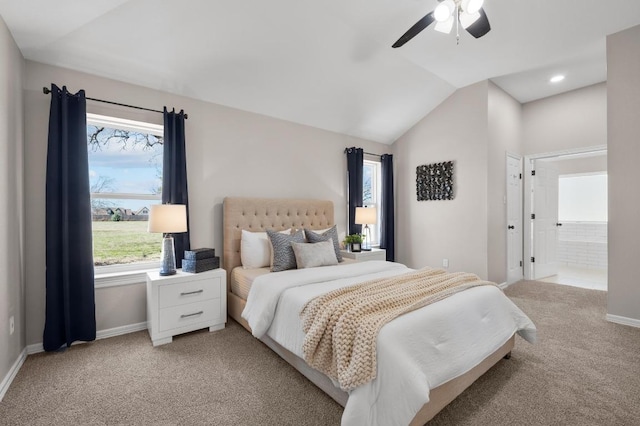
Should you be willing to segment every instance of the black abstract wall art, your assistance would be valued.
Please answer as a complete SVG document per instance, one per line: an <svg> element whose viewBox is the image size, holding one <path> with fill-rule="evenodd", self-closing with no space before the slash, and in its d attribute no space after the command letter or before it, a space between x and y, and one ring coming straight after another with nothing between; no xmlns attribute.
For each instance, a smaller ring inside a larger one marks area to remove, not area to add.
<svg viewBox="0 0 640 426"><path fill-rule="evenodd" d="M436 163L425 165L419 165L416 169L416 189L418 201L437 200L454 200L454 191L453 178L454 168L452 160L446 162Z"/></svg>

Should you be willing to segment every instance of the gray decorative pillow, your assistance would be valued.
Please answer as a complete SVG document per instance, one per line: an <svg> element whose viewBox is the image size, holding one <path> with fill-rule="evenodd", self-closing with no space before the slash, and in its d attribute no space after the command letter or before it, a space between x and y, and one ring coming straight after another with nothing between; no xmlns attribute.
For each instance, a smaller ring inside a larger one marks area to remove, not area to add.
<svg viewBox="0 0 640 426"><path fill-rule="evenodd" d="M343 261L343 259L340 250L339 240L338 237L337 228L335 225L321 234L319 234L313 231L305 228L305 234L308 242L315 243L332 240L336 257L339 263Z"/></svg>
<svg viewBox="0 0 640 426"><path fill-rule="evenodd" d="M304 235L301 229L292 235L283 234L270 230L266 230L267 234L271 243L272 249L272 260L271 271L274 272L282 271L290 269L297 269L296 258L291 243L304 243Z"/></svg>
<svg viewBox="0 0 640 426"><path fill-rule="evenodd" d="M295 256L298 269L324 266L337 265L338 263L331 240L315 243L291 243Z"/></svg>

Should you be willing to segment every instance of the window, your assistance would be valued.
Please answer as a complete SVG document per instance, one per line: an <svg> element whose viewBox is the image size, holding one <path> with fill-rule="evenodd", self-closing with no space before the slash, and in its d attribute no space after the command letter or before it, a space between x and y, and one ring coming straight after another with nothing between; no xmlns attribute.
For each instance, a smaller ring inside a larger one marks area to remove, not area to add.
<svg viewBox="0 0 640 426"><path fill-rule="evenodd" d="M382 205L381 204L381 165L380 161L364 160L363 167L363 207L376 207L377 211L377 223L369 226L371 233L371 245L379 245L380 235L380 214Z"/></svg>
<svg viewBox="0 0 640 426"><path fill-rule="evenodd" d="M578 175L570 175L560 176L559 181L559 210L558 215L559 221L605 222L608 220L607 173L599 173L598 174Z"/></svg>
<svg viewBox="0 0 640 426"><path fill-rule="evenodd" d="M162 168L163 158L163 126L91 114L87 114L87 135L91 196L94 266L101 267L112 265L131 265L120 269L138 269L160 261L162 234L147 233L149 209L151 205L161 203Z"/></svg>

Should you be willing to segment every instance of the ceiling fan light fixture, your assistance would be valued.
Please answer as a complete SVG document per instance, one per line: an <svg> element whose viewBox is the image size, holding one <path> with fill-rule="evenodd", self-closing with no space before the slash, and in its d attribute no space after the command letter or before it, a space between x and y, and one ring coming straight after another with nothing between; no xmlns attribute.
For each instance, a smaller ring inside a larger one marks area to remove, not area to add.
<svg viewBox="0 0 640 426"><path fill-rule="evenodd" d="M462 9L466 12L472 15L476 13L482 8L484 1L485 0L462 0L461 5Z"/></svg>
<svg viewBox="0 0 640 426"><path fill-rule="evenodd" d="M460 15L460 22L464 29L466 29L480 18L481 16L479 12L476 12L472 14L466 12L462 12Z"/></svg>
<svg viewBox="0 0 640 426"><path fill-rule="evenodd" d="M451 16L448 20L441 22L437 22L434 28L434 30L439 31L439 32L449 34L451 31L453 27L455 21L453 16Z"/></svg>
<svg viewBox="0 0 640 426"><path fill-rule="evenodd" d="M455 4L453 0L445 0L436 7L434 11L434 17L436 21L440 23L448 21L453 15L455 8Z"/></svg>

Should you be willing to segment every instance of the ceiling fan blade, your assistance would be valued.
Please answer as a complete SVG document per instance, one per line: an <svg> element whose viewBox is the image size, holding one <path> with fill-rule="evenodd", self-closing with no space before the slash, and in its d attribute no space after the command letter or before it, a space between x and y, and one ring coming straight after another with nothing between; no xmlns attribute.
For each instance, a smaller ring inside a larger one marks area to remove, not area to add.
<svg viewBox="0 0 640 426"><path fill-rule="evenodd" d="M484 10L481 8L478 12L480 13L480 17L472 24L466 28L466 31L476 38L480 38L489 32L491 28L489 21Z"/></svg>
<svg viewBox="0 0 640 426"><path fill-rule="evenodd" d="M418 34L432 23L434 22L433 10L421 19L415 24L404 34L392 45L393 48L397 48L402 46Z"/></svg>

